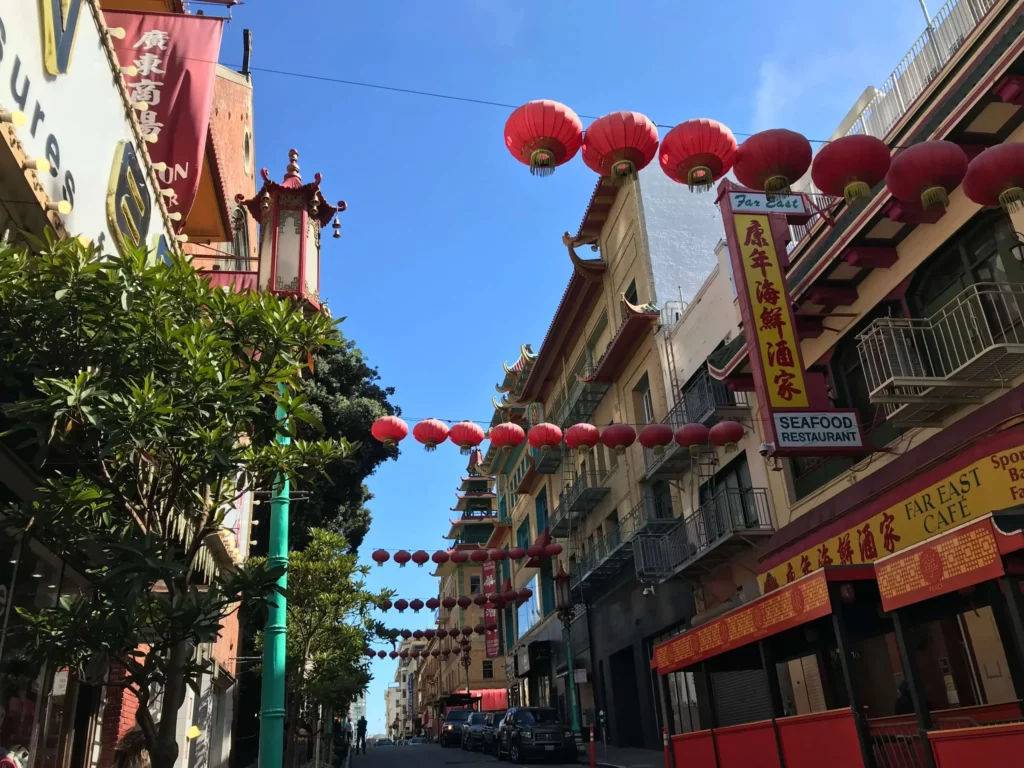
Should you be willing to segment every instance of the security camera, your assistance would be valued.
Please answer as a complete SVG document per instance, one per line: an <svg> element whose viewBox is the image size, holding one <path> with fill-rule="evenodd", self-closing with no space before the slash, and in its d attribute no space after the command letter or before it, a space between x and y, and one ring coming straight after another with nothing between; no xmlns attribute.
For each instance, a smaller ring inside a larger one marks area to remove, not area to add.
<svg viewBox="0 0 1024 768"><path fill-rule="evenodd" d="M654 585L648 585L643 590L642 595L646 597L655 596L655 589Z"/></svg>
<svg viewBox="0 0 1024 768"><path fill-rule="evenodd" d="M777 447L775 443L769 443L765 442L760 445L759 450L759 454L763 457L769 457L775 454L776 447Z"/></svg>

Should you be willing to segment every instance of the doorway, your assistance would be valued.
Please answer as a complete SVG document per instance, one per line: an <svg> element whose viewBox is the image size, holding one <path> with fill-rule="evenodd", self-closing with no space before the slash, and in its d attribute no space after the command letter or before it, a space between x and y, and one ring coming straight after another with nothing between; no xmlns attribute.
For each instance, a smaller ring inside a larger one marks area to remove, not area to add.
<svg viewBox="0 0 1024 768"><path fill-rule="evenodd" d="M632 647L628 647L610 656L609 662L611 677L611 695L608 702L610 710L609 716L611 733L615 736L616 746L625 747L644 747L643 728L637 677Z"/></svg>

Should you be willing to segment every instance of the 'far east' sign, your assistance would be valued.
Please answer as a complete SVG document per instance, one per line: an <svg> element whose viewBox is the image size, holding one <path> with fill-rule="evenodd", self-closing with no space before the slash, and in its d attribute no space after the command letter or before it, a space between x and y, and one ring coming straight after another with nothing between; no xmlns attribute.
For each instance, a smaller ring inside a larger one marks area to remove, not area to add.
<svg viewBox="0 0 1024 768"><path fill-rule="evenodd" d="M729 199L734 212L780 213L785 214L810 214L803 194L774 194L769 196L765 193L745 192L730 192Z"/></svg>

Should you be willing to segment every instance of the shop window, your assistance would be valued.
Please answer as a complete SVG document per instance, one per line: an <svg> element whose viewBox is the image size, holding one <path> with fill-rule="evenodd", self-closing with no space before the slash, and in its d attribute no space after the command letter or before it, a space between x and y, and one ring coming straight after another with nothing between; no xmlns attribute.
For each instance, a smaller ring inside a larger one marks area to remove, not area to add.
<svg viewBox="0 0 1024 768"><path fill-rule="evenodd" d="M521 523L516 532L516 536L517 546L525 549L530 546L530 528L529 519L527 518Z"/></svg>
<svg viewBox="0 0 1024 768"><path fill-rule="evenodd" d="M547 527L548 513L547 497L546 488L543 488L535 499L535 511L536 529L539 535Z"/></svg>
<svg viewBox="0 0 1024 768"><path fill-rule="evenodd" d="M482 660L482 678L486 680L490 680L494 678L493 669L493 661L489 660Z"/></svg>
<svg viewBox="0 0 1024 768"><path fill-rule="evenodd" d="M477 575L470 575L470 595L476 595L480 594L481 588L481 576Z"/></svg>

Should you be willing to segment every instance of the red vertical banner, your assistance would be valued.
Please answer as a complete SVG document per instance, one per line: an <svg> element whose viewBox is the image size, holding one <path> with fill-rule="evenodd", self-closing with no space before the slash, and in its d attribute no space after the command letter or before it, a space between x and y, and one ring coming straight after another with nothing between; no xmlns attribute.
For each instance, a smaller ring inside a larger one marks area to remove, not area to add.
<svg viewBox="0 0 1024 768"><path fill-rule="evenodd" d="M485 562L482 567L484 595L496 593L497 589L497 565L493 562ZM499 635L497 629L486 631L485 653L487 658L495 658L499 656L500 648ZM497 625L497 609L492 603L488 602L484 610L484 622L488 627Z"/></svg>
<svg viewBox="0 0 1024 768"><path fill-rule="evenodd" d="M181 220L174 225L181 230L196 198L206 145L223 23L220 18L175 14L104 12L107 25L125 29L125 37L113 41L136 115L153 161L166 164L167 168L159 173L162 187L168 191L165 201L170 212L181 214Z"/></svg>

